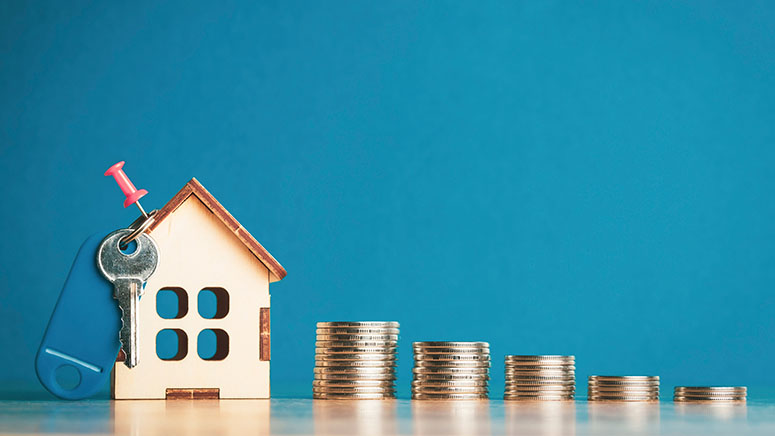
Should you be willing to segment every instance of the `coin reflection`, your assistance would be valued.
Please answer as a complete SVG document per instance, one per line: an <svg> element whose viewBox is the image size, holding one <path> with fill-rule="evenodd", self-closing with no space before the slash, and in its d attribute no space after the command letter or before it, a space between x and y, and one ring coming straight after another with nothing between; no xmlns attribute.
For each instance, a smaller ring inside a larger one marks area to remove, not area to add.
<svg viewBox="0 0 775 436"><path fill-rule="evenodd" d="M201 435L221 434L226 435L237 435L248 434L268 435L270 431L270 400L263 400L129 400L111 402L114 421L114 433L120 434L168 436L172 434Z"/></svg>
<svg viewBox="0 0 775 436"><path fill-rule="evenodd" d="M314 428L317 435L353 435L358 434L381 435L392 435L397 433L396 406L395 400L313 400Z"/></svg>
<svg viewBox="0 0 775 436"><path fill-rule="evenodd" d="M461 435L490 434L490 419L489 402L485 400L441 400L437 401L431 400L412 401L412 409L414 433L418 435Z"/></svg>
<svg viewBox="0 0 775 436"><path fill-rule="evenodd" d="M590 427L596 431L624 434L650 434L659 432L660 406L658 402L589 402L587 407Z"/></svg>
<svg viewBox="0 0 775 436"><path fill-rule="evenodd" d="M746 402L728 402L724 403L675 403L676 414L687 417L709 418L721 421L728 421L746 418L747 414Z"/></svg>
<svg viewBox="0 0 775 436"><path fill-rule="evenodd" d="M541 435L575 435L575 416L576 410L575 403L571 401L548 401L524 402L504 401L506 428L508 434Z"/></svg>

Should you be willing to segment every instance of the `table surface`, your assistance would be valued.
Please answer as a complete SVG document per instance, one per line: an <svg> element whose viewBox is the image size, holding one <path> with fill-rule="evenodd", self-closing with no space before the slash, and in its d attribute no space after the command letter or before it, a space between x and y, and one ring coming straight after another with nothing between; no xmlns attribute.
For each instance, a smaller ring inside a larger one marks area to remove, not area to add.
<svg viewBox="0 0 775 436"><path fill-rule="evenodd" d="M516 403L499 400L481 401L333 401L302 399L274 399L270 400L132 401L0 401L0 433L20 433L170 435L260 434L381 435L403 434L434 435L528 434L533 435L557 435L736 434L775 434L775 401L749 400L748 404L675 404L670 401L648 404L588 403L582 400L570 402Z"/></svg>

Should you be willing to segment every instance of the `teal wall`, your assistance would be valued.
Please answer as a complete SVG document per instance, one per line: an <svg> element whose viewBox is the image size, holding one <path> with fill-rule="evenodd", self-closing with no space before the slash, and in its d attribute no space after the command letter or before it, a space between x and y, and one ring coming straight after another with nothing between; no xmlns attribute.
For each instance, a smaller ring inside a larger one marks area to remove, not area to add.
<svg viewBox="0 0 775 436"><path fill-rule="evenodd" d="M289 271L287 279L272 285L273 391L276 396L310 396L316 320L398 320L402 325L399 389L408 396L412 340L489 340L494 355L492 396L502 393L503 354L575 353L580 393L587 374L660 374L665 384L744 384L752 388L774 386L775 184L775 2L417 2L300 2L288 1L158 2L6 1L0 5L0 227L0 396L47 398L34 376L33 357L75 252L87 234L128 225L136 211L122 209L120 191L101 172L120 159L137 185L150 190L145 207L159 207L195 175Z"/></svg>

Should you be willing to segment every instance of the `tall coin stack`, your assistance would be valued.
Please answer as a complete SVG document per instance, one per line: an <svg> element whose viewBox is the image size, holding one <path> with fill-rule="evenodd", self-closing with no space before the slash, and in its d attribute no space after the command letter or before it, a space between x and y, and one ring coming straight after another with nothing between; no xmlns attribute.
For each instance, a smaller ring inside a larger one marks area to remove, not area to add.
<svg viewBox="0 0 775 436"><path fill-rule="evenodd" d="M504 400L543 401L554 401L573 400L575 392L575 356L539 355L506 355L505 360L505 387Z"/></svg>
<svg viewBox="0 0 775 436"><path fill-rule="evenodd" d="M747 397L747 387L692 387L676 386L674 389L674 402L745 402Z"/></svg>
<svg viewBox="0 0 775 436"><path fill-rule="evenodd" d="M399 322L318 322L316 332L316 349L313 388L313 399L384 399L395 398L395 375L396 357L399 326Z"/></svg>
<svg viewBox="0 0 775 436"><path fill-rule="evenodd" d="M588 387L588 401L608 401L631 402L647 402L659 400L659 376L589 376Z"/></svg>
<svg viewBox="0 0 775 436"><path fill-rule="evenodd" d="M433 399L455 399L464 400L488 398L488 388L490 361L489 344L485 342L414 342L413 347L415 365L413 369L412 398L420 400Z"/></svg>

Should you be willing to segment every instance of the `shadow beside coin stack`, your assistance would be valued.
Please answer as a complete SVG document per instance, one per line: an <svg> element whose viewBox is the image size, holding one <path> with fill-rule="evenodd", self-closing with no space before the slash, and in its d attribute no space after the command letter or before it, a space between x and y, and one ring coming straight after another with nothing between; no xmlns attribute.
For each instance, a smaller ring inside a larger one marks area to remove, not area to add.
<svg viewBox="0 0 775 436"><path fill-rule="evenodd" d="M506 355L505 360L505 385L504 400L531 401L568 401L574 399L575 389L575 356L545 355Z"/></svg>
<svg viewBox="0 0 775 436"><path fill-rule="evenodd" d="M488 398L488 388L490 361L489 343L484 342L414 342L413 347L415 365L413 369L412 398L418 400L472 400Z"/></svg>
<svg viewBox="0 0 775 436"><path fill-rule="evenodd" d="M316 333L316 348L313 387L313 399L395 399L395 372L399 322L318 322Z"/></svg>

